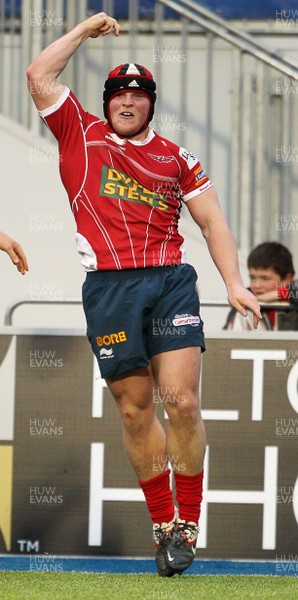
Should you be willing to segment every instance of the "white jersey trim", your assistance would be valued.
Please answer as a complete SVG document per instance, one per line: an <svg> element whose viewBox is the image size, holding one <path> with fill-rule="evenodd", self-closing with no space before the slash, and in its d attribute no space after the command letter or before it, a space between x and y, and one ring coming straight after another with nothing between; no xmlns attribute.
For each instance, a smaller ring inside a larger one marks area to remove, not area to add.
<svg viewBox="0 0 298 600"><path fill-rule="evenodd" d="M185 264L186 262L186 249L184 243L184 241L183 241L179 249L181 252L181 264Z"/></svg>
<svg viewBox="0 0 298 600"><path fill-rule="evenodd" d="M151 128L149 128L149 130L148 134L146 138L141 140L132 140L128 138L126 138L128 142L136 146L142 146L147 144L150 143L155 136L155 133L153 129Z"/></svg>
<svg viewBox="0 0 298 600"><path fill-rule="evenodd" d="M44 118L50 115L55 112L61 107L68 97L70 93L70 89L66 86L63 92L56 103L45 109L41 111L38 111L40 118Z"/></svg>
<svg viewBox="0 0 298 600"><path fill-rule="evenodd" d="M86 238L81 234L77 231L75 238L77 245L78 253L83 257L81 263L86 271L90 271L97 270L97 259L92 247Z"/></svg>
<svg viewBox="0 0 298 600"><path fill-rule="evenodd" d="M184 202L186 202L194 197L199 195L201 194L210 188L213 187L214 184L210 181L208 181L202 186L194 190L183 196L183 198Z"/></svg>

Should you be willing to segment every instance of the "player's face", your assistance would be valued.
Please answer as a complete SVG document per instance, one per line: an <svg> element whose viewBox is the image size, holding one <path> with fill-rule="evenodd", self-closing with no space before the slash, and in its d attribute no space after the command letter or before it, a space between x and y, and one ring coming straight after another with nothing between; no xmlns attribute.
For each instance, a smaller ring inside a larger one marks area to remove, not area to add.
<svg viewBox="0 0 298 600"><path fill-rule="evenodd" d="M147 95L139 92L128 92L126 91L111 98L109 105L110 118L114 131L123 136L132 136L136 139L145 139L148 132L148 127L142 132L134 136L134 132L138 132L146 120L147 119L150 106L150 101Z"/></svg>
<svg viewBox="0 0 298 600"><path fill-rule="evenodd" d="M271 268L257 268L250 268L249 271L250 284L250 288L253 294L257 297L268 292L274 291L281 287L281 277Z"/></svg>

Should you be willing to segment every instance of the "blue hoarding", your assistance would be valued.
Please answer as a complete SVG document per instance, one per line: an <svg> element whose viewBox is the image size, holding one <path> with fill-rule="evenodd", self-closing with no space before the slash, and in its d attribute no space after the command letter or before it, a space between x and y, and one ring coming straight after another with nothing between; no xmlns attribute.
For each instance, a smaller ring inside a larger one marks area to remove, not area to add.
<svg viewBox="0 0 298 600"><path fill-rule="evenodd" d="M287 18L291 17L295 20L298 19L298 9L297 0L261 0L221 0L200 0L199 4L221 16L228 19L246 19L250 20L263 19L272 19L281 18L282 14ZM156 0L139 0L139 18L144 19L153 19L154 15ZM22 4L22 0L5 0L5 13L7 17L11 16L16 17L20 16ZM129 0L125 2L122 0L114 0L114 16L119 19L127 19L129 12ZM103 9L103 2L98 0L89 0L88 4L89 10L93 13L97 12ZM179 15L167 9L166 16L170 18L181 18Z"/></svg>

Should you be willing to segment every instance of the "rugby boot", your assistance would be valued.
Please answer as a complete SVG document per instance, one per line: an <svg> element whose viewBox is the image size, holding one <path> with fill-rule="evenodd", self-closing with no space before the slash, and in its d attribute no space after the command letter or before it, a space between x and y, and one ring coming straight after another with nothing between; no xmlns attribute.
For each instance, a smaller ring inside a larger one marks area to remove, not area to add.
<svg viewBox="0 0 298 600"><path fill-rule="evenodd" d="M177 510L175 510L173 520L168 523L156 524L153 525L153 537L157 548L156 555L156 564L158 572L160 576L169 577L173 576L177 571L167 564L166 557L167 550L168 546L172 543L172 536L175 528L177 515Z"/></svg>
<svg viewBox="0 0 298 600"><path fill-rule="evenodd" d="M166 545L165 550L165 560L168 568L174 570L175 573L181 573L191 565L195 557L197 537L199 532L199 526L194 522L185 522L184 520L178 519L173 532L171 534L170 539Z"/></svg>

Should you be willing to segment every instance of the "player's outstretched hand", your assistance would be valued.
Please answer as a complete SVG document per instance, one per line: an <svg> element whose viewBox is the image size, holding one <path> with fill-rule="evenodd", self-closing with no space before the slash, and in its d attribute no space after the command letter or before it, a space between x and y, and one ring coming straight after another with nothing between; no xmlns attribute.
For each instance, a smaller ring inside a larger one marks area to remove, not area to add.
<svg viewBox="0 0 298 600"><path fill-rule="evenodd" d="M18 243L3 232L0 232L0 250L4 251L8 254L12 261L17 267L18 271L23 274L28 271L28 267L27 260L22 248L19 243Z"/></svg>
<svg viewBox="0 0 298 600"><path fill-rule="evenodd" d="M253 322L254 328L257 328L259 322L262 318L259 304L255 296L251 292L241 285L238 285L233 287L228 290L228 300L231 305L242 315L246 317L248 313L246 309L249 309L253 314Z"/></svg>
<svg viewBox="0 0 298 600"><path fill-rule="evenodd" d="M109 16L106 13L102 12L91 17L85 22L88 27L89 33L89 37L93 38L97 38L101 35L104 36L109 34L114 31L115 36L119 36L121 28L117 20Z"/></svg>

